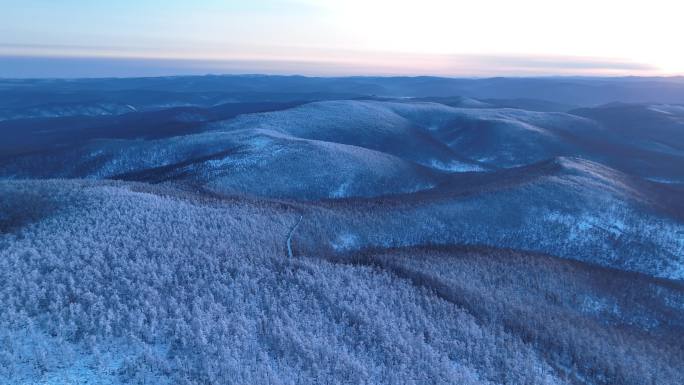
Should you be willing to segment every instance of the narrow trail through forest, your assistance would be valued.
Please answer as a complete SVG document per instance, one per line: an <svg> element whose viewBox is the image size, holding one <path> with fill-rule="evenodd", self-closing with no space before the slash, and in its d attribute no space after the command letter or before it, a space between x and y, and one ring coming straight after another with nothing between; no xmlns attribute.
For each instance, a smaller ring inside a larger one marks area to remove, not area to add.
<svg viewBox="0 0 684 385"><path fill-rule="evenodd" d="M287 248L288 256L289 258L293 258L292 245L292 237L297 228L300 224L302 222L303 216L304 215L300 215L300 217L298 221L291 229L288 235L287 240Z"/></svg>

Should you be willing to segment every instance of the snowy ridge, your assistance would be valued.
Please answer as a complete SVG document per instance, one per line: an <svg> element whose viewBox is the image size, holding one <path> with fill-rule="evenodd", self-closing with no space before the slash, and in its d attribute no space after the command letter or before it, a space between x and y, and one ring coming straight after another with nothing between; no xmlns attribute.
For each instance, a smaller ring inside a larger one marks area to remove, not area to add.
<svg viewBox="0 0 684 385"><path fill-rule="evenodd" d="M653 94L654 79L553 79L315 78L248 76L22 81L0 80L0 336L0 384L179 385L282 384L644 385L684 383L684 200L684 119L680 105L671 105L673 94ZM614 89L640 89L653 104L616 103L585 107L614 100Z"/></svg>

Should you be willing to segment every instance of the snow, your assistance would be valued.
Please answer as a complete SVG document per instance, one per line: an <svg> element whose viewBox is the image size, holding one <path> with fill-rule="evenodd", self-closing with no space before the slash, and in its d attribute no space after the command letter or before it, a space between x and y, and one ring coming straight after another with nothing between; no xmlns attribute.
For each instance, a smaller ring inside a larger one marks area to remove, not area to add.
<svg viewBox="0 0 684 385"><path fill-rule="evenodd" d="M477 110L406 101L402 102L350 101L316 102L281 111L245 115L206 126L204 132L152 140L98 140L54 153L23 157L0 167L3 178L58 177L66 179L0 181L0 378L0 384L317 384L568 384L577 379L590 382L681 384L681 331L684 318L680 284L664 280L684 280L684 223L651 201L658 186L643 187L631 176L578 156L585 150L565 140L564 134L593 132L594 122L567 114L486 108ZM141 183L106 180L126 177Z"/></svg>
<svg viewBox="0 0 684 385"><path fill-rule="evenodd" d="M334 242L332 246L336 251L345 251L352 250L358 248L359 244L359 238L357 235L350 233L341 233Z"/></svg>
<svg viewBox="0 0 684 385"><path fill-rule="evenodd" d="M471 164L462 163L457 161L453 161L449 163L443 163L438 160L434 159L430 161L429 165L433 168L440 170L454 172L463 172L478 171L482 171L482 167L477 165Z"/></svg>
<svg viewBox="0 0 684 385"><path fill-rule="evenodd" d="M670 115L680 116L684 116L684 106L678 105L650 105L648 108L649 110L663 114Z"/></svg>
<svg viewBox="0 0 684 385"><path fill-rule="evenodd" d="M350 183L349 181L341 183L335 190L333 190L330 196L332 198L342 198L348 196L348 191Z"/></svg>

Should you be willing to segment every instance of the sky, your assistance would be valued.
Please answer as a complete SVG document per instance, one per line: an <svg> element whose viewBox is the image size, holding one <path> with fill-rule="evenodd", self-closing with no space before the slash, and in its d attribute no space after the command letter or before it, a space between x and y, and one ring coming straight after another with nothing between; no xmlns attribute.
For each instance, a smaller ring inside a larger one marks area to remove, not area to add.
<svg viewBox="0 0 684 385"><path fill-rule="evenodd" d="M69 77L134 76L221 73L262 73L328 76L349 75L530 76L567 75L684 75L684 51L680 40L684 34L684 2L669 0L630 1L596 0L484 0L470 1L448 0L185 0L126 0L108 1L86 0L0 0L0 77Z"/></svg>

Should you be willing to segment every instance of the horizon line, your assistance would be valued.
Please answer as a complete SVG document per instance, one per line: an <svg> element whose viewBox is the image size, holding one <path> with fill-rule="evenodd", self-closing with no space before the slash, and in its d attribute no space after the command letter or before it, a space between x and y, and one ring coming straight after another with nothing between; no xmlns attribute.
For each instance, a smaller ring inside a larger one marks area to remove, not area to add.
<svg viewBox="0 0 684 385"><path fill-rule="evenodd" d="M319 77L324 78L347 77L408 77L481 78L507 77L514 78L582 77L591 78L658 77L663 78L682 77L684 74L662 72L653 67L637 63L614 61L608 59L558 56L552 57L513 55L471 55L411 56L402 61L382 61L387 57L366 61L354 58L345 60L300 58L206 58L81 55L49 55L0 53L0 78L27 79L31 78L56 79L191 76L220 75L258 75Z"/></svg>

